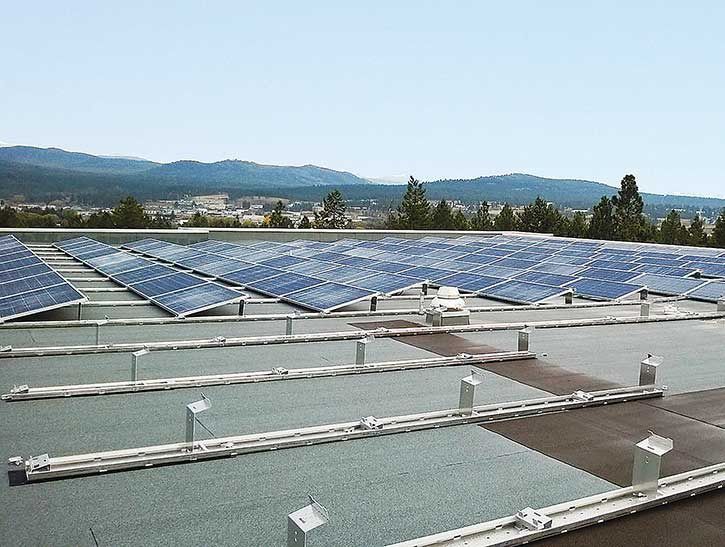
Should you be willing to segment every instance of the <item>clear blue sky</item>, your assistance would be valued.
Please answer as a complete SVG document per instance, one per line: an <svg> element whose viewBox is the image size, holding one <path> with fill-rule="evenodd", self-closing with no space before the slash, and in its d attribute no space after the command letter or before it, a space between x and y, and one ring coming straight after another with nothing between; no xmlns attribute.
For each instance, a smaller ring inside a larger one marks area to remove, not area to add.
<svg viewBox="0 0 725 547"><path fill-rule="evenodd" d="M136 155L159 161L240 159L279 164L316 164L368 176L413 174L422 179L470 177L511 172L590 179L616 184L626 172L636 173L642 190L725 196L724 134L725 130L725 2L513 2L424 2L420 1L310 2L11 2L3 6L0 29L0 141L107 154Z"/></svg>

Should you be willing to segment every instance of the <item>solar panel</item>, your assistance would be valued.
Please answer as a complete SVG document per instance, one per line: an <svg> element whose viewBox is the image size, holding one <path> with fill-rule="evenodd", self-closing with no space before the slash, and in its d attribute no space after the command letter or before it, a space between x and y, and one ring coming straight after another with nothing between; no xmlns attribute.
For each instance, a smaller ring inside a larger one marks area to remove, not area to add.
<svg viewBox="0 0 725 547"><path fill-rule="evenodd" d="M327 282L320 285L288 294L282 298L288 302L319 311L324 312L328 312L364 300L368 299L374 295L374 291L349 286L331 282Z"/></svg>
<svg viewBox="0 0 725 547"><path fill-rule="evenodd" d="M0 237L0 319L8 320L68 305L86 301L85 297L59 274L51 268L13 235Z"/></svg>
<svg viewBox="0 0 725 547"><path fill-rule="evenodd" d="M717 302L720 298L725 297L725 282L717 281L711 281L695 289L687 295L690 298L698 300L702 300L712 302Z"/></svg>
<svg viewBox="0 0 725 547"><path fill-rule="evenodd" d="M537 263L533 261L516 259L512 258L504 258L492 264L492 266L499 267L513 268L521 270L526 270L536 265Z"/></svg>
<svg viewBox="0 0 725 547"><path fill-rule="evenodd" d="M666 295L682 295L704 284L706 281L690 278L674 277L645 273L631 281L631 283L646 286L651 292Z"/></svg>
<svg viewBox="0 0 725 547"><path fill-rule="evenodd" d="M460 290L474 293L501 282L501 278L479 275L472 273L459 272L439 280L439 283L443 286L449 286L456 287Z"/></svg>
<svg viewBox="0 0 725 547"><path fill-rule="evenodd" d="M531 268L531 271L545 272L547 273L565 275L571 275L579 271L582 267L577 266L553 263L542 263L538 265Z"/></svg>
<svg viewBox="0 0 725 547"><path fill-rule="evenodd" d="M488 265L472 271L472 273L505 279L514 277L519 274L523 273L523 270L512 268L500 266L492 265Z"/></svg>
<svg viewBox="0 0 725 547"><path fill-rule="evenodd" d="M685 267L693 267L697 269L701 272L703 276L710 277L725 277L725 265L719 264L700 262L688 262Z"/></svg>
<svg viewBox="0 0 725 547"><path fill-rule="evenodd" d="M574 289L577 295L593 299L610 300L615 300L635 293L641 290L642 286L627 283L623 283L612 281L589 279L580 279L566 286Z"/></svg>
<svg viewBox="0 0 725 547"><path fill-rule="evenodd" d="M621 282L626 282L638 276L640 272L632 271L625 271L590 267L577 272L576 276L587 278L601 280Z"/></svg>
<svg viewBox="0 0 725 547"><path fill-rule="evenodd" d="M551 298L565 294L568 290L558 287L554 287L514 280L507 280L497 285L493 285L478 293L486 297L521 304L535 304Z"/></svg>
<svg viewBox="0 0 725 547"><path fill-rule="evenodd" d="M684 277L692 275L697 271L695 268L677 267L673 267L648 264L643 264L635 268L635 271L639 272L665 275L673 277Z"/></svg>
<svg viewBox="0 0 725 547"><path fill-rule="evenodd" d="M268 277L255 281L249 282L246 287L261 293L277 297L296 291L314 286L323 283L323 279L286 272L275 276Z"/></svg>
<svg viewBox="0 0 725 547"><path fill-rule="evenodd" d="M632 270L638 266L639 264L635 262L630 262L615 260L596 259L590 262L588 266L596 268L600 268L618 270Z"/></svg>
<svg viewBox="0 0 725 547"><path fill-rule="evenodd" d="M332 269L337 267L337 265L311 259L302 259L298 263L286 266L283 270L301 274L312 275Z"/></svg>
<svg viewBox="0 0 725 547"><path fill-rule="evenodd" d="M220 277L222 280L243 286L256 281L281 274L282 270L259 265L252 265L252 266L227 273Z"/></svg>
<svg viewBox="0 0 725 547"><path fill-rule="evenodd" d="M420 281L429 281L434 282L445 277L450 276L453 272L441 269L422 266L411 268L402 272L405 275L411 277L416 278Z"/></svg>
<svg viewBox="0 0 725 547"><path fill-rule="evenodd" d="M318 273L317 276L327 281L335 281L341 283L346 284L353 280L360 279L371 275L375 272L366 269L349 266L342 266L323 272Z"/></svg>
<svg viewBox="0 0 725 547"><path fill-rule="evenodd" d="M410 268L410 266L406 264L396 263L395 262L379 261L376 260L369 263L365 264L365 267L372 270L393 273L398 273Z"/></svg>
<svg viewBox="0 0 725 547"><path fill-rule="evenodd" d="M167 275L129 285L130 289L147 297L152 298L179 290L196 286L206 283L202 279L188 274L180 273L172 273Z"/></svg>
<svg viewBox="0 0 725 547"><path fill-rule="evenodd" d="M548 285L553 286L562 286L576 280L577 278L573 276L556 274L536 271L528 271L516 276L515 279L528 282Z"/></svg>
<svg viewBox="0 0 725 547"><path fill-rule="evenodd" d="M183 316L211 309L227 303L231 302L240 296L238 293L215 283L208 282L191 288L161 296L154 300L156 304L179 316Z"/></svg>
<svg viewBox="0 0 725 547"><path fill-rule="evenodd" d="M83 238L98 246L111 248L113 252L84 262L98 271L107 272L110 278L147 298L155 304L179 316L202 311L232 302L240 297L239 293L221 285L207 281L196 276L179 272L173 268L128 253L89 239ZM75 256L75 249L81 247L75 244L62 246L55 244L70 256Z"/></svg>
<svg viewBox="0 0 725 547"><path fill-rule="evenodd" d="M388 273L376 273L360 279L346 281L346 283L353 286L389 295L397 293L411 288L420 284L418 279L407 276Z"/></svg>

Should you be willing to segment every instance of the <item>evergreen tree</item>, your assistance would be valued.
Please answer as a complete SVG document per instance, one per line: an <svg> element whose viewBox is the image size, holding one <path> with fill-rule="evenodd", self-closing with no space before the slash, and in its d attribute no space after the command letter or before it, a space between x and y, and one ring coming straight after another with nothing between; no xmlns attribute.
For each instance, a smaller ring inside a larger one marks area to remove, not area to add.
<svg viewBox="0 0 725 547"><path fill-rule="evenodd" d="M692 220L688 232L688 241L689 245L698 246L706 246L708 242L708 237L704 229L704 223L697 213Z"/></svg>
<svg viewBox="0 0 725 547"><path fill-rule="evenodd" d="M478 231L490 231L493 227L493 223L490 216L488 202L482 201L475 215L471 220L471 229Z"/></svg>
<svg viewBox="0 0 725 547"><path fill-rule="evenodd" d="M725 208L723 208L720 213L715 223L715 226L712 235L711 240L711 244L716 247L725 248Z"/></svg>
<svg viewBox="0 0 725 547"><path fill-rule="evenodd" d="M298 226L299 229L309 229L312 227L311 223L309 219L306 215L304 215L301 220Z"/></svg>
<svg viewBox="0 0 725 547"><path fill-rule="evenodd" d="M408 182L406 192L398 209L396 215L392 215L389 223L400 229L420 230L428 228L430 224L430 205L426 197L426 192L423 183L411 176Z"/></svg>
<svg viewBox="0 0 725 547"><path fill-rule="evenodd" d="M589 229L586 216L583 212L577 211L573 216L573 217L566 222L566 230L565 232L567 236L577 238L587 238Z"/></svg>
<svg viewBox="0 0 725 547"><path fill-rule="evenodd" d="M140 203L131 196L129 196L120 201L119 205L113 210L113 214L114 223L117 228L122 228L135 229L144 228L148 225L148 220Z"/></svg>
<svg viewBox="0 0 725 547"><path fill-rule="evenodd" d="M344 229L350 221L345 217L346 205L340 190L335 189L326 196L323 200L323 211L315 213L315 219L314 224L315 228L330 229Z"/></svg>
<svg viewBox="0 0 725 547"><path fill-rule="evenodd" d="M443 198L436 206L433 211L432 224L431 228L438 230L450 230L454 229L454 225L453 212L451 206Z"/></svg>
<svg viewBox="0 0 725 547"><path fill-rule="evenodd" d="M285 206L281 200L278 200L274 208L268 218L267 226L271 228L292 228L292 222L290 218L284 216L283 211L285 210Z"/></svg>
<svg viewBox="0 0 725 547"><path fill-rule="evenodd" d="M519 215L518 229L525 232L546 233L553 233L557 231L562 223L562 215L551 204L547 204L542 198L538 197L534 202L524 207L523 211Z"/></svg>
<svg viewBox="0 0 725 547"><path fill-rule="evenodd" d="M614 210L612 200L604 195L597 205L593 207L593 213L589 225L588 233L590 238L594 239L609 240L613 239L614 235Z"/></svg>
<svg viewBox="0 0 725 547"><path fill-rule="evenodd" d="M91 228L114 228L116 227L113 213L106 211L101 211L103 212L92 213L86 221L86 227Z"/></svg>
<svg viewBox="0 0 725 547"><path fill-rule="evenodd" d="M510 205L507 202L494 220L493 224L494 230L505 231L513 231L517 229L517 219Z"/></svg>
<svg viewBox="0 0 725 547"><path fill-rule="evenodd" d="M456 212L453 218L454 229L458 231L466 231L471 229L471 223L466 217L460 209L456 211Z"/></svg>
<svg viewBox="0 0 725 547"><path fill-rule="evenodd" d="M677 211L671 210L663 221L660 226L658 239L660 243L675 245L685 243L681 241L681 234L682 227L680 215Z"/></svg>
<svg viewBox="0 0 725 547"><path fill-rule="evenodd" d="M623 241L639 241L643 239L644 218L643 214L644 204L643 200L639 192L636 180L634 175L628 174L621 180L621 187L617 195L612 198L612 203L614 207L615 233L616 238Z"/></svg>

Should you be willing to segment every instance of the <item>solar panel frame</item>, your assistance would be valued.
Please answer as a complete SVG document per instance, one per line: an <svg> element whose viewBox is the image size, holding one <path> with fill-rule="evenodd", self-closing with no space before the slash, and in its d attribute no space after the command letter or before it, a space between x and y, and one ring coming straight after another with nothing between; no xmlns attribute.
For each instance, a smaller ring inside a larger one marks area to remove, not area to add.
<svg viewBox="0 0 725 547"><path fill-rule="evenodd" d="M691 278L675 277L644 273L629 282L646 286L649 291L656 294L675 296L680 296L696 289L706 283L706 281Z"/></svg>
<svg viewBox="0 0 725 547"><path fill-rule="evenodd" d="M285 295L282 299L290 303L325 313L369 299L376 294L375 292L332 282L327 282L320 285Z"/></svg>
<svg viewBox="0 0 725 547"><path fill-rule="evenodd" d="M538 304L547 300L565 295L570 291L569 289L509 279L498 284L487 288L477 293L487 298L520 304ZM524 297L528 292L529 298Z"/></svg>
<svg viewBox="0 0 725 547"><path fill-rule="evenodd" d="M712 302L718 302L721 298L725 297L725 282L721 281L710 281L691 291L687 294L687 298L703 301Z"/></svg>
<svg viewBox="0 0 725 547"><path fill-rule="evenodd" d="M582 278L567 285L567 287L574 289L576 296L582 297L590 299L606 301L622 299L642 291L641 286L611 281Z"/></svg>

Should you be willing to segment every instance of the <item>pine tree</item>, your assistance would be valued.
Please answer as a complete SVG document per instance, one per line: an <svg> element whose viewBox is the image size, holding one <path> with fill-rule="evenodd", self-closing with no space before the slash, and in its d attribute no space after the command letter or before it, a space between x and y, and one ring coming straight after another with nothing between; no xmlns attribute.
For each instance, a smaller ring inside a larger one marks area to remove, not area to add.
<svg viewBox="0 0 725 547"><path fill-rule="evenodd" d="M340 191L335 189L326 196L323 200L323 210L315 213L314 227L324 229L342 229L348 226L349 220L345 217L346 207L344 199Z"/></svg>
<svg viewBox="0 0 725 547"><path fill-rule="evenodd" d="M115 227L133 229L145 228L148 224L148 219L144 212L143 208L137 200L131 196L127 196L125 199L121 200L119 204L113 211L113 216Z"/></svg>
<svg viewBox="0 0 725 547"><path fill-rule="evenodd" d="M507 202L494 220L493 224L494 230L505 231L513 231L517 229L517 225L518 223L517 218L510 205Z"/></svg>
<svg viewBox="0 0 725 547"><path fill-rule="evenodd" d="M553 233L557 231L562 223L562 218L560 213L551 204L547 204L542 198L537 197L535 201L525 207L519 215L518 229L525 232L546 233Z"/></svg>
<svg viewBox="0 0 725 547"><path fill-rule="evenodd" d="M704 223L697 213L692 220L688 232L688 241L689 245L698 246L706 246L708 242L708 237L704 229Z"/></svg>
<svg viewBox="0 0 725 547"><path fill-rule="evenodd" d="M431 228L438 230L450 230L454 229L454 222L452 208L443 198L436 206L433 211L432 224Z"/></svg>
<svg viewBox="0 0 725 547"><path fill-rule="evenodd" d="M300 221L299 225L298 226L299 229L309 229L312 227L311 223L309 219L305 214Z"/></svg>
<svg viewBox="0 0 725 547"><path fill-rule="evenodd" d="M453 217L453 221L454 229L458 231L466 231L471 229L471 225L469 221L460 209L456 211Z"/></svg>
<svg viewBox="0 0 725 547"><path fill-rule="evenodd" d="M568 237L581 238L587 238L589 229L586 216L582 211L576 211L573 217L566 222L566 228L565 232Z"/></svg>
<svg viewBox="0 0 725 547"><path fill-rule="evenodd" d="M430 209L430 205L426 197L426 192L423 183L411 176L408 182L406 192L398 209L396 215L392 215L389 223L399 229L421 230L429 227L431 214Z"/></svg>
<svg viewBox="0 0 725 547"><path fill-rule="evenodd" d="M614 238L614 210L612 202L608 197L604 196L597 205L593 207L593 213L589 225L589 237L593 239L610 240Z"/></svg>
<svg viewBox="0 0 725 547"><path fill-rule="evenodd" d="M278 200L274 208L268 218L267 226L271 228L292 228L292 222L290 218L284 216L283 212L285 209L285 207L281 200Z"/></svg>
<svg viewBox="0 0 725 547"><path fill-rule="evenodd" d="M725 207L721 211L721 212L716 221L714 229L712 234L711 241L713 246L721 248L725 248Z"/></svg>
<svg viewBox="0 0 725 547"><path fill-rule="evenodd" d="M475 216L470 220L471 229L478 231L490 231L493 227L493 223L490 216L488 202L484 201L480 203L480 204Z"/></svg>
<svg viewBox="0 0 725 547"><path fill-rule="evenodd" d="M621 180L621 187L617 195L612 198L612 203L614 207L615 233L616 238L623 241L639 241L643 238L644 218L643 214L644 204L643 200L639 192L636 180L634 175L628 174Z"/></svg>
<svg viewBox="0 0 725 547"><path fill-rule="evenodd" d="M682 225L680 216L678 212L674 210L671 210L663 221L660 226L658 239L660 243L676 245L677 244L683 243L680 239L682 234L681 233Z"/></svg>

